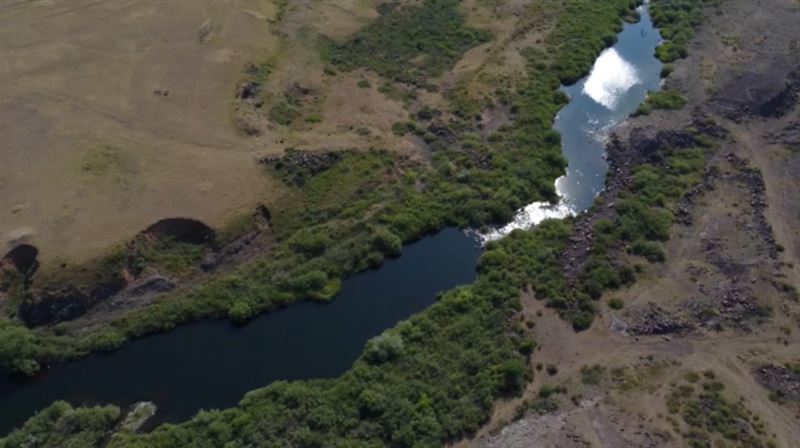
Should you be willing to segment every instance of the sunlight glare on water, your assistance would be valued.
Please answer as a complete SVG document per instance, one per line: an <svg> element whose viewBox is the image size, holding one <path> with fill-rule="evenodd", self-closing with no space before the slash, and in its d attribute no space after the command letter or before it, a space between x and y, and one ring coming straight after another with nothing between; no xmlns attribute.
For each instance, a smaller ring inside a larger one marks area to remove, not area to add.
<svg viewBox="0 0 800 448"><path fill-rule="evenodd" d="M610 48L601 53L595 63L589 77L584 85L583 92L598 103L609 109L614 110L620 98L632 87L638 83L638 75L634 66L620 56L614 48Z"/></svg>
<svg viewBox="0 0 800 448"><path fill-rule="evenodd" d="M484 242L496 240L501 238L510 233L516 229L526 229L534 226L547 219L562 219L575 214L576 212L572 206L562 200L556 204L552 204L548 202L534 202L517 211L513 220L503 227L491 229L487 232L479 235ZM556 191L560 198L562 193L559 189L559 183L564 179L564 175L556 180Z"/></svg>

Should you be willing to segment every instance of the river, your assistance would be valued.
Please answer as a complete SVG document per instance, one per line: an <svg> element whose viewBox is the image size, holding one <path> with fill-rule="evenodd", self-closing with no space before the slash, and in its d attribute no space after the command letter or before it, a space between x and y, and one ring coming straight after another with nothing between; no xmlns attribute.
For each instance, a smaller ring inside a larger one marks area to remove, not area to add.
<svg viewBox="0 0 800 448"><path fill-rule="evenodd" d="M218 320L181 326L173 331L132 341L113 353L95 355L67 364L54 366L32 379L22 381L0 376L0 433L6 433L55 400L66 400L75 405L114 404L125 406L138 401L153 401L159 406L154 423L187 420L199 410L235 406L244 393L273 381L336 377L346 371L361 352L368 339L436 302L437 293L474 281L480 243L456 229L449 229L405 247L400 258L387 261L381 268L364 272L345 280L341 293L329 304L301 303L258 317L242 328ZM652 56L660 38L644 8L640 7L641 21L625 25L616 44L599 55L589 76L563 89L572 99L558 114L554 127L561 133L564 155L569 163L566 174L555 182L561 201L556 205L534 202L518 212L513 222L483 235L484 239L496 239L517 228L528 228L546 218L560 218L586 210L603 187L608 167L604 157L605 139L612 128L634 112L648 91L659 87L661 64Z"/></svg>

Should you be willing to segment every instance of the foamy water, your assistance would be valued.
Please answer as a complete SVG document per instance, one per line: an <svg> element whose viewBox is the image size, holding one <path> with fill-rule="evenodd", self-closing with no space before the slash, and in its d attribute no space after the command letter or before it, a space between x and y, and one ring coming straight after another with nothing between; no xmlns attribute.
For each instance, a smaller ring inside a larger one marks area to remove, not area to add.
<svg viewBox="0 0 800 448"><path fill-rule="evenodd" d="M538 224L547 219L562 219L576 214L576 210L562 200L557 204L553 205L548 202L534 202L517 211L513 220L508 224L502 227L491 229L487 232L479 235L482 241L486 242L499 239L507 235L517 229L527 229L533 227Z"/></svg>
<svg viewBox="0 0 800 448"><path fill-rule="evenodd" d="M602 52L596 61L589 76L584 85L583 92L593 100L611 110L615 109L621 97L629 90L638 83L638 75L634 66L620 56L614 48L609 48Z"/></svg>

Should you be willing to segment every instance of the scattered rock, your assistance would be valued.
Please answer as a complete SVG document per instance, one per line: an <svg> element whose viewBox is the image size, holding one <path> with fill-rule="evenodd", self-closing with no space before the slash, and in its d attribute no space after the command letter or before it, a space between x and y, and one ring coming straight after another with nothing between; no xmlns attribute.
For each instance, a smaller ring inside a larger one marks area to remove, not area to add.
<svg viewBox="0 0 800 448"><path fill-rule="evenodd" d="M140 432L143 427L155 414L157 410L157 406L152 402L139 402L132 405L127 411L124 417L117 427L114 432L122 432L120 431L135 433Z"/></svg>
<svg viewBox="0 0 800 448"><path fill-rule="evenodd" d="M293 149L287 149L284 155L276 156L278 155L267 156L259 159L259 163L272 167L274 169L285 173L288 181L298 185L303 185L307 179L315 175L328 169L337 163L342 157L342 153L333 151L308 151Z"/></svg>
<svg viewBox="0 0 800 448"><path fill-rule="evenodd" d="M206 256L202 262L201 267L204 271L210 271L223 264L229 261L248 247L254 242L260 233L260 231L255 230L240 237L224 246L219 250L211 253Z"/></svg>
<svg viewBox="0 0 800 448"><path fill-rule="evenodd" d="M770 118L779 118L791 111L796 103L800 94L800 67L796 67L784 76L777 70L771 70L765 73L743 73L723 87L715 94L710 103L713 110L717 113L735 122L742 122L747 119L755 117Z"/></svg>
<svg viewBox="0 0 800 448"><path fill-rule="evenodd" d="M119 299L124 300L135 298L141 301L145 301L150 302L156 296L174 289L175 283L169 279L160 275L154 275L147 278L134 282L118 294L115 300Z"/></svg>
<svg viewBox="0 0 800 448"><path fill-rule="evenodd" d="M247 81L240 85L238 97L243 100L251 100L258 97L260 93L261 89L260 83L253 81Z"/></svg>
<svg viewBox="0 0 800 448"><path fill-rule="evenodd" d="M97 287L93 294L85 292L71 285L55 290L34 291L19 304L19 316L27 326L32 327L49 324L53 324L77 318L83 315L96 303L110 296L121 289L123 282L115 285L104 285Z"/></svg>
<svg viewBox="0 0 800 448"><path fill-rule="evenodd" d="M776 393L779 398L783 398L795 401L800 401L800 371L794 370L783 366L767 365L754 370L754 374L758 382L764 387Z"/></svg>
<svg viewBox="0 0 800 448"><path fill-rule="evenodd" d="M649 303L644 311L639 313L634 322L625 328L625 332L630 335L654 335L683 334L692 329L692 325L680 318L669 315L668 313L653 303Z"/></svg>

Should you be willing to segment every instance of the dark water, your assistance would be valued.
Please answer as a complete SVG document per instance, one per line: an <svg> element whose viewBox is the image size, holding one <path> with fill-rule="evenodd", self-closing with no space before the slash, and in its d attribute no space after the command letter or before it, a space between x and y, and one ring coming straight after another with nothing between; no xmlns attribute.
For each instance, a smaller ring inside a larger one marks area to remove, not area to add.
<svg viewBox="0 0 800 448"><path fill-rule="evenodd" d="M245 392L278 380L336 377L346 371L362 350L366 341L399 321L433 304L437 293L473 281L479 249L474 240L451 228L404 248L401 258L387 262L382 268L357 275L344 282L342 293L330 304L301 303L257 318L241 329L224 322L206 322L179 327L175 331L133 341L116 352L54 367L27 383L17 383L0 376L0 433L5 433L57 399L76 404L115 404L123 406L139 401L154 401L158 406L157 421L178 421L188 419L200 409L221 408L235 405ZM626 24L616 45L599 57L591 74L574 85L563 89L573 99L559 114L554 127L562 134L564 154L570 164L566 175L556 183L563 202L555 207L545 204L530 204L508 227L496 231L498 237L518 227L530 227L546 217L560 217L587 209L604 185L606 170L603 136L637 108L648 90L657 90L661 65L652 55L660 39L644 8L638 24Z"/></svg>
<svg viewBox="0 0 800 448"><path fill-rule="evenodd" d="M169 333L155 335L132 341L115 352L53 367L30 381L21 384L0 376L0 434L5 433L57 399L75 404L115 404L123 406L139 401L154 401L158 407L156 421L181 421L189 418L200 409L222 408L236 405L245 392L268 384L272 381L336 377L345 372L361 352L367 340L435 302L437 293L474 281L479 245L475 240L454 229L446 230L405 247L400 258L388 261L379 269L365 272L346 280L341 293L329 304L301 303L254 319L249 325L239 328L225 322L205 322L182 326Z"/></svg>

